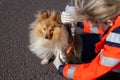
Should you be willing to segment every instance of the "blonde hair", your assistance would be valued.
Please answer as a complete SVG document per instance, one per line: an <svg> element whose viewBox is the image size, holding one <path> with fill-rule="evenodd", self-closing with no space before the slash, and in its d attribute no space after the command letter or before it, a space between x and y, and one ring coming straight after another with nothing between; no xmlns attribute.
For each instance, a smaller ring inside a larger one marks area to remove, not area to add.
<svg viewBox="0 0 120 80"><path fill-rule="evenodd" d="M120 15L120 0L75 0L75 5L80 12L81 15L81 13L87 16L86 17L86 18L91 21L97 23L98 22L102 23L106 23L108 19L112 19L115 18L119 13Z"/></svg>

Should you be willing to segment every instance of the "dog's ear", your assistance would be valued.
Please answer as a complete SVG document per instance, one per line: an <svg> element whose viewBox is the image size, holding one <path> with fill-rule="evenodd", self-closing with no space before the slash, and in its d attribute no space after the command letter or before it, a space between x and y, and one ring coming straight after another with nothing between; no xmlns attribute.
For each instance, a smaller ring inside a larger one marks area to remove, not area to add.
<svg viewBox="0 0 120 80"><path fill-rule="evenodd" d="M39 16L39 20L43 20L48 18L49 16L49 12L45 10L44 10L40 12L38 16Z"/></svg>
<svg viewBox="0 0 120 80"><path fill-rule="evenodd" d="M50 17L52 19L55 21L58 21L56 22L61 23L61 21L60 17L61 17L60 13L55 11L56 10L53 10Z"/></svg>

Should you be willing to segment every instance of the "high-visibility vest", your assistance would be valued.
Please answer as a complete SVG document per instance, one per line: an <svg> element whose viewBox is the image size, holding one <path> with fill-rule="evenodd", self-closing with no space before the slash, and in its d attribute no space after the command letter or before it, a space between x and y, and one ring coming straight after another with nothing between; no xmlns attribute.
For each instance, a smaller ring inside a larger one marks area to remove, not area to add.
<svg viewBox="0 0 120 80"><path fill-rule="evenodd" d="M63 72L63 76L69 79L69 78L75 80L94 80L99 77L112 70L120 69L120 20L120 16L118 16L115 21L113 26L109 29L108 33L103 36L101 40L98 44L100 44L96 46L99 47L98 50L98 51L100 50L99 54L97 55L95 59L93 59L90 63L78 64L68 64L59 68L61 72L62 74ZM118 31L119 33L117 33Z"/></svg>
<svg viewBox="0 0 120 80"><path fill-rule="evenodd" d="M93 26L90 21L86 20L84 22L84 29L83 27L84 32L89 33L90 33L103 34L104 32L105 31L97 27L95 27Z"/></svg>

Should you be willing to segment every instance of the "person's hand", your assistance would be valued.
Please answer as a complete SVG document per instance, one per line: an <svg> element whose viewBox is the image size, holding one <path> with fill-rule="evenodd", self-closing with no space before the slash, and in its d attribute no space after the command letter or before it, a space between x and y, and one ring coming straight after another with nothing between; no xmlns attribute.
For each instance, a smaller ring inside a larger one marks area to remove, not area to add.
<svg viewBox="0 0 120 80"><path fill-rule="evenodd" d="M60 65L64 65L65 63L65 57L64 53L61 52L63 51L59 51L58 50L57 55L53 63L57 69L58 69Z"/></svg>
<svg viewBox="0 0 120 80"><path fill-rule="evenodd" d="M62 23L70 23L74 21L74 20L70 13L63 11L61 15L61 19Z"/></svg>
<svg viewBox="0 0 120 80"><path fill-rule="evenodd" d="M74 21L77 17L77 11L75 7L76 6L71 6L67 5L65 9L65 11L63 11L61 15L61 19L62 23L70 23Z"/></svg>

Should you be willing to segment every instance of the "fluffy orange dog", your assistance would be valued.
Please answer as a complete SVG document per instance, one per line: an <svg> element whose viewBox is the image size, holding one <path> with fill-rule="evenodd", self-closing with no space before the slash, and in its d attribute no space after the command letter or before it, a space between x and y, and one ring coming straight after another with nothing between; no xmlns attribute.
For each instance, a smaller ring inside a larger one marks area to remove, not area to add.
<svg viewBox="0 0 120 80"><path fill-rule="evenodd" d="M43 11L39 12L37 16L35 21L31 24L30 31L30 43L29 47L31 51L35 54L41 59L42 59L41 64L48 64L50 59L54 56L56 56L57 52L57 51L61 51L67 53L67 51L72 42L72 37L70 31L65 28L65 25L62 24L60 18L60 13L59 13L55 11L49 12L51 11ZM75 42L75 49L77 54L76 55L72 49L70 52L70 54L66 54L66 59L67 63L71 63L72 61L72 63L77 61L80 62L81 46L80 40L77 36L75 39L76 44Z"/></svg>

